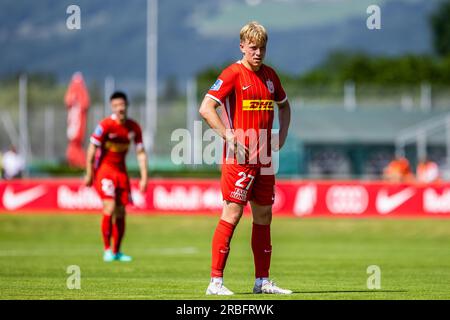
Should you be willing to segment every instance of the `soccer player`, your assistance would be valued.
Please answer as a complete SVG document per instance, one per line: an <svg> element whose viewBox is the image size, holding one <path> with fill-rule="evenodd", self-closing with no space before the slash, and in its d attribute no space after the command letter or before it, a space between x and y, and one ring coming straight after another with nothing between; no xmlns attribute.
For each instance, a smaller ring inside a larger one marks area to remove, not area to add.
<svg viewBox="0 0 450 320"><path fill-rule="evenodd" d="M145 192L148 180L147 163L147 156L143 146L142 133L139 123L127 118L128 98L123 92L114 92L109 99L112 110L112 115L100 121L90 138L90 142L87 152L87 163L85 181L86 186L94 185L103 203L103 215L101 227L104 245L104 261L132 261L131 257L122 253L120 249L125 230L125 206L131 202L131 190L125 162L125 158L131 141L135 142L138 163L140 171L140 177L139 188L141 192ZM111 236L113 240L113 245L111 249Z"/></svg>
<svg viewBox="0 0 450 320"><path fill-rule="evenodd" d="M421 183L429 183L438 182L440 179L439 168L438 164L427 157L425 155L419 162L416 169L416 173L417 181Z"/></svg>
<svg viewBox="0 0 450 320"><path fill-rule="evenodd" d="M265 56L268 37L265 28L257 22L250 22L240 30L240 49L243 55L242 59L224 69L201 103L199 112L206 121L225 141L225 149L221 180L222 194L224 200L222 214L212 240L212 258L211 281L206 291L206 295L233 295L231 291L224 286L223 274L230 248L230 243L234 230L242 215L245 205L250 201L253 220L251 245L254 257L255 273L255 281L253 293L282 294L289 294L293 291L280 288L268 278L272 251L270 226L272 218L272 207L274 200L275 177L271 161L271 150L277 151L285 142L290 121L290 106L285 92L275 71L263 63ZM270 139L274 115L274 101L278 106L278 115L280 127L278 139ZM225 116L221 119L216 109L220 106ZM269 155L269 159L265 158L264 154Z"/></svg>
<svg viewBox="0 0 450 320"><path fill-rule="evenodd" d="M407 158L401 156L397 156L389 163L383 171L383 178L388 181L393 182L411 182L414 180L414 176L411 170L410 164Z"/></svg>

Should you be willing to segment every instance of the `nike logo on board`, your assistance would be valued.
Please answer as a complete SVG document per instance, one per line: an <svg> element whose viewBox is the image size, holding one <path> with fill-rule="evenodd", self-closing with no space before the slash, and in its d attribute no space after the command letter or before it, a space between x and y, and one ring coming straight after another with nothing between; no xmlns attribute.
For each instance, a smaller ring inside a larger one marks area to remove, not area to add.
<svg viewBox="0 0 450 320"><path fill-rule="evenodd" d="M14 192L13 187L7 186L3 194L3 205L6 209L10 210L14 210L22 207L35 200L40 197L46 193L46 188L41 185L30 189L18 192Z"/></svg>
<svg viewBox="0 0 450 320"><path fill-rule="evenodd" d="M376 202L376 209L382 214L387 214L391 212L403 204L413 196L414 196L415 192L414 188L410 187L389 196L386 189L381 189L377 195Z"/></svg>

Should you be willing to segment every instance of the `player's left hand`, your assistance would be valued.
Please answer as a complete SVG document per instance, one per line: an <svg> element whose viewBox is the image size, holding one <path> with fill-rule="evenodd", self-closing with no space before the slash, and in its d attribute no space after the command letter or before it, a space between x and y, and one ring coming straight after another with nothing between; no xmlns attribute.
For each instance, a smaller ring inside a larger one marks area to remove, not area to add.
<svg viewBox="0 0 450 320"><path fill-rule="evenodd" d="M139 189L141 193L144 193L147 189L147 183L148 185L147 179L140 179L139 184Z"/></svg>
<svg viewBox="0 0 450 320"><path fill-rule="evenodd" d="M276 152L280 150L281 148L280 141L280 137L278 133L273 133L271 137L271 145L272 151Z"/></svg>

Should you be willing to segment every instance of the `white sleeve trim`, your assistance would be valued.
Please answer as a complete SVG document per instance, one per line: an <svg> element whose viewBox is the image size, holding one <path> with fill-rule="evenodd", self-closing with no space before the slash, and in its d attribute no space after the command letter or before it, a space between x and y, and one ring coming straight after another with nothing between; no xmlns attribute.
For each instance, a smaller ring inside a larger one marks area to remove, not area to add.
<svg viewBox="0 0 450 320"><path fill-rule="evenodd" d="M221 101L221 100L214 96L210 94L206 94L206 96L214 100L220 104L222 107L223 103Z"/></svg>
<svg viewBox="0 0 450 320"><path fill-rule="evenodd" d="M136 149L137 151L144 150L144 146L143 143L137 143L136 145Z"/></svg>
<svg viewBox="0 0 450 320"><path fill-rule="evenodd" d="M288 96L286 94L286 96L283 100L279 101L276 101L277 104L281 104L287 101L288 100Z"/></svg>
<svg viewBox="0 0 450 320"><path fill-rule="evenodd" d="M99 147L101 146L101 142L94 138L95 137L90 137L90 142L95 145Z"/></svg>

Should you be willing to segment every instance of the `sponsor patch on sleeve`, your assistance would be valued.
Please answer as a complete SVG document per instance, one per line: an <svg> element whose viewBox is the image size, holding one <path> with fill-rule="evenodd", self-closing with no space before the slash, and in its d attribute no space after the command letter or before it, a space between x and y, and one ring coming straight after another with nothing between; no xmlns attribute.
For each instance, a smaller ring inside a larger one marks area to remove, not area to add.
<svg viewBox="0 0 450 320"><path fill-rule="evenodd" d="M223 80L219 79L217 79L215 83L211 86L210 90L214 91L218 91L223 83Z"/></svg>
<svg viewBox="0 0 450 320"><path fill-rule="evenodd" d="M98 125L97 126L94 131L94 135L97 136L101 136L103 132L103 130L102 126Z"/></svg>

